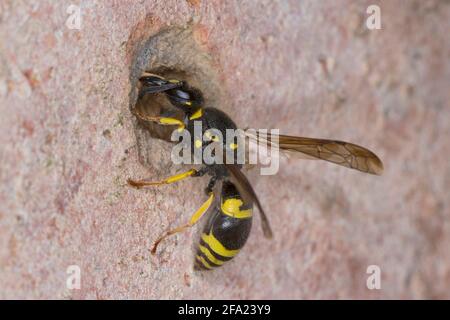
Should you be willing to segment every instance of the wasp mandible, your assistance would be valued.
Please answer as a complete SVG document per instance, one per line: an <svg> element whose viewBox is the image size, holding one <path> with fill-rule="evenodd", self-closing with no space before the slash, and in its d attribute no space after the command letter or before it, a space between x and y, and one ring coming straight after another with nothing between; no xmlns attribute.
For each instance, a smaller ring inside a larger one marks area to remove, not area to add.
<svg viewBox="0 0 450 320"><path fill-rule="evenodd" d="M251 229L254 204L259 210L264 237L271 238L272 232L268 219L256 194L248 180L241 170L242 164L221 162L223 163L203 164L199 170L192 169L160 181L136 180L128 179L129 185L139 188L169 184L191 177L198 177L207 174L211 177L205 190L207 198L186 224L167 231L154 242L151 251L155 255L159 243L167 237L185 230L196 224L204 214L210 213L199 242L194 265L196 269L207 270L220 266L234 257L245 245ZM147 94L155 94L164 93L172 105L183 112L183 119L161 116L148 116L136 111L135 115L143 121L176 127L175 130L187 130L192 138L192 154L195 148L203 150L212 143L220 144L226 154L243 147L241 139L229 143L209 133L211 129L218 130L225 138L227 129L237 130L237 126L229 116L219 109L212 107L204 107L204 99L200 90L191 86L185 81L167 78L147 72L139 79L142 86L139 92L140 99ZM367 173L380 175L383 170L383 163L374 153L363 147L342 141L279 135L262 136L257 133L247 137L254 140L267 142L281 151L305 155L316 159L320 159ZM196 122L201 122L203 133L206 139L196 140L193 127ZM219 180L221 184L220 195L216 196L214 188Z"/></svg>

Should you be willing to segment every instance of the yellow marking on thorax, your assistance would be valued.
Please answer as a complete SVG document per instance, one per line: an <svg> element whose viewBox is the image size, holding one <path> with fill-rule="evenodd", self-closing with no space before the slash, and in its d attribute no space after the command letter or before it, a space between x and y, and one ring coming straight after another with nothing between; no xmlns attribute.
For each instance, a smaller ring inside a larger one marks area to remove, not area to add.
<svg viewBox="0 0 450 320"><path fill-rule="evenodd" d="M201 148L202 146L202 141L198 139L196 140L195 141L195 148Z"/></svg>
<svg viewBox="0 0 450 320"><path fill-rule="evenodd" d="M240 251L238 250L230 250L224 247L220 242L220 241L215 238L213 234L202 234L202 238L204 242L208 244L209 246L215 253L225 257L233 257Z"/></svg>
<svg viewBox="0 0 450 320"><path fill-rule="evenodd" d="M218 260L209 250L209 249L204 246L200 245L199 244L199 248L202 253L213 263L217 265L221 265L225 262L224 261Z"/></svg>
<svg viewBox="0 0 450 320"><path fill-rule="evenodd" d="M193 114L192 115L192 116L188 119L193 120L200 118L203 114L203 112L201 108L199 109Z"/></svg>
<svg viewBox="0 0 450 320"><path fill-rule="evenodd" d="M241 218L239 219L252 217L252 209L242 210L239 208L243 205L243 201L240 199L226 199L226 200L222 202L221 207L222 212L225 214L235 218Z"/></svg>
<svg viewBox="0 0 450 320"><path fill-rule="evenodd" d="M212 269L213 267L202 257L197 255L196 258L197 260L201 262L203 266L204 266L208 269Z"/></svg>
<svg viewBox="0 0 450 320"><path fill-rule="evenodd" d="M232 150L234 150L238 148L238 144L232 143L229 145Z"/></svg>

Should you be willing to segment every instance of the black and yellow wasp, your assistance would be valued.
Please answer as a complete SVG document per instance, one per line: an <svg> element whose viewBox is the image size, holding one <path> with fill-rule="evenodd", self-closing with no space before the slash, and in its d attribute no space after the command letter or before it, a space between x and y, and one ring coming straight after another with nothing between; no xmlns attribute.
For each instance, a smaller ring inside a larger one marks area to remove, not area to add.
<svg viewBox="0 0 450 320"><path fill-rule="evenodd" d="M187 224L167 231L160 238L156 240L151 250L152 254L156 253L157 246L165 238L193 226L206 212L210 212L209 218L201 235L195 260L195 269L207 270L220 266L225 262L232 259L245 244L251 229L254 203L260 214L264 235L268 238L272 238L272 232L266 215L257 196L248 180L241 170L242 164L228 164L224 160L223 163L203 164L199 170L191 169L186 172L172 176L164 180L155 182L128 179L128 183L135 188L173 183L189 177L198 177L207 174L211 176L210 180L205 190L208 198L193 215ZM147 116L135 110L135 115L143 121L165 125L176 126L178 130L188 130L192 138L192 148L204 148L211 143L219 143L225 152L235 152L243 142L239 140L228 143L224 141L219 141L216 136L210 134L210 129L219 130L222 134L222 138L226 136L226 129L237 129L236 125L230 117L218 109L211 107L205 108L202 93L197 89L190 86L184 81L173 79L166 79L156 74L144 73L139 80L142 85L139 93L139 97L149 94L164 93L167 98L173 106L182 111L183 119L161 116ZM275 136L263 137L282 151L292 152L317 159L321 159L364 172L372 174L381 174L383 170L382 161L372 152L357 145L341 141L309 138L281 135ZM194 123L200 121L205 139L198 140L194 133ZM219 201L215 201L214 187L218 181L222 182ZM260 136L256 134L250 138L258 140Z"/></svg>

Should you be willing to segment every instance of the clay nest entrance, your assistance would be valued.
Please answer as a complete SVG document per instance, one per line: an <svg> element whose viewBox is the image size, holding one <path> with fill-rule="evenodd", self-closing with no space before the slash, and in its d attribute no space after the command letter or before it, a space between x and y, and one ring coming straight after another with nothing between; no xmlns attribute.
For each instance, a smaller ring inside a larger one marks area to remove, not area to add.
<svg viewBox="0 0 450 320"><path fill-rule="evenodd" d="M160 75L166 78L183 80L202 91L205 101L205 106L217 106L222 94L217 77L212 66L212 60L199 46L194 39L191 28L171 28L162 31L149 38L136 53L131 67L130 80L132 87L130 94L130 111L137 110L143 114L155 116L168 113L181 117L180 111L172 106L164 94L149 94L138 99L138 92L140 87L139 78L145 71ZM156 176L164 176L176 170L170 160L171 147L170 136L174 128L148 123L135 118L134 129L137 141L137 145L140 162L153 170Z"/></svg>

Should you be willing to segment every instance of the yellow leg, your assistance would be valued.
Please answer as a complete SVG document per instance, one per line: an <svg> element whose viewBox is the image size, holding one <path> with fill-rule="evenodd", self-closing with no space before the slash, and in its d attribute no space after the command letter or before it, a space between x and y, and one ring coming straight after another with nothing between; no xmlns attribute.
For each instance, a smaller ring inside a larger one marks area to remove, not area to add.
<svg viewBox="0 0 450 320"><path fill-rule="evenodd" d="M193 169L189 170L189 171L175 175L161 181L151 182L152 181L142 180L136 180L128 179L127 181L129 185L138 189L139 189L146 186L154 186L166 184L170 184L184 179L192 176L198 172L197 170Z"/></svg>
<svg viewBox="0 0 450 320"><path fill-rule="evenodd" d="M183 122L183 121L180 120L175 118L168 117L164 117L152 116L144 115L136 110L135 114L137 117L144 121L153 122L162 125L174 125L178 126L178 130L184 130L185 126Z"/></svg>
<svg viewBox="0 0 450 320"><path fill-rule="evenodd" d="M184 225L167 231L155 241L150 252L154 255L160 242L169 236L183 231L195 225L203 215L210 207L214 199L214 193L211 192L208 199L204 202L200 208L195 212L188 223Z"/></svg>

